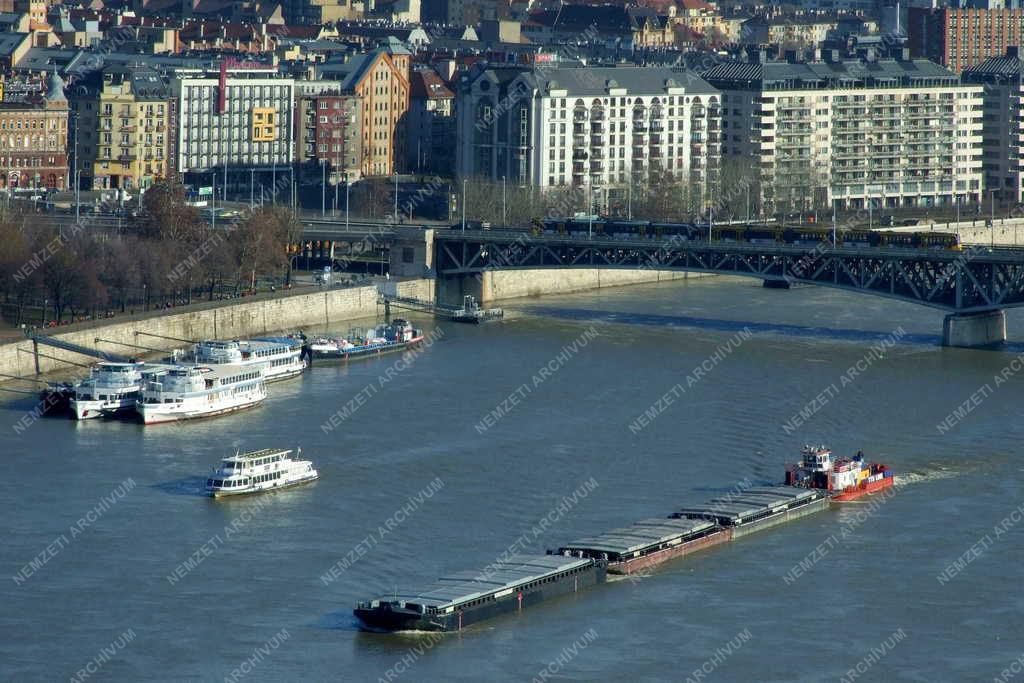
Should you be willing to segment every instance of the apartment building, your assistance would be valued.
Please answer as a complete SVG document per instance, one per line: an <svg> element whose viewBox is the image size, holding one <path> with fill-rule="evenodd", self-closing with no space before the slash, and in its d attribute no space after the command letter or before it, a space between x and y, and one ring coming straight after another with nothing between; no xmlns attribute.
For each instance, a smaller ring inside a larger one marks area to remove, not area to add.
<svg viewBox="0 0 1024 683"><path fill-rule="evenodd" d="M908 45L913 56L925 58L943 65L957 73L982 62L991 57L1002 57L1008 47L1021 45L1024 38L1024 9L932 8L909 7L907 23Z"/></svg>
<svg viewBox="0 0 1024 683"><path fill-rule="evenodd" d="M177 116L177 172L185 175L187 182L211 182L210 174L217 172L216 183L251 185L251 173L267 174L290 168L295 157L293 124L294 118L294 79L279 77L276 67L262 66L229 67L225 64L217 71L186 69L175 71L170 83Z"/></svg>
<svg viewBox="0 0 1024 683"><path fill-rule="evenodd" d="M385 176L403 170L405 160L406 138L406 119L410 99L409 78L411 53L396 41L392 40L385 46L365 54L345 55L341 60L325 62L316 69L320 79L339 81L342 94L357 96L361 103L360 124L362 136L362 175L367 176Z"/></svg>
<svg viewBox="0 0 1024 683"><path fill-rule="evenodd" d="M1004 56L991 58L967 69L962 76L964 82L982 86L983 108L983 121L982 125L984 186L986 193L993 192L1003 201L1024 202L1024 169L1021 158L1024 147L1024 118L1022 112L1021 102L1024 97L1024 71L1017 47L1007 48Z"/></svg>
<svg viewBox="0 0 1024 683"><path fill-rule="evenodd" d="M362 109L358 96L343 94L339 83L328 81L296 81L297 108L296 129L296 148L299 170L305 181L320 182L326 176L328 184L334 184L357 181L362 175L362 136L360 124Z"/></svg>
<svg viewBox="0 0 1024 683"><path fill-rule="evenodd" d="M23 101L0 103L0 188L33 188L67 189L69 176L67 148L69 107L64 91L64 83L55 72L51 72L44 85L45 89Z"/></svg>
<svg viewBox="0 0 1024 683"><path fill-rule="evenodd" d="M460 177L480 177L547 189L564 186L586 186L595 193L597 206L619 201L628 186L673 181L689 181L703 187L709 179L707 170L717 168L720 92L695 75L658 67L618 67L541 66L484 68L463 76L459 85L457 109L457 169Z"/></svg>
<svg viewBox="0 0 1024 683"><path fill-rule="evenodd" d="M957 201L977 201L982 191L981 134L981 87L961 84L956 75L931 62L909 58L856 61L841 61L833 52L827 61L800 63L783 62L723 63L708 69L702 76L722 92L722 164L738 173L752 173L759 187L762 211L799 210L832 205L845 208L946 205Z"/></svg>
<svg viewBox="0 0 1024 683"><path fill-rule="evenodd" d="M75 100L76 111L80 112L78 149L79 163L84 187L96 189L127 189L147 188L159 179L168 177L171 143L174 132L169 125L170 91L162 76L148 66L111 66L103 70L97 91L87 92L86 98ZM86 99L92 105L87 111L84 106Z"/></svg>
<svg viewBox="0 0 1024 683"><path fill-rule="evenodd" d="M455 95L436 71L428 67L422 67L412 71L410 86L410 106L408 114L408 138L406 167L417 172L432 172L446 175L451 173L454 162L455 116Z"/></svg>

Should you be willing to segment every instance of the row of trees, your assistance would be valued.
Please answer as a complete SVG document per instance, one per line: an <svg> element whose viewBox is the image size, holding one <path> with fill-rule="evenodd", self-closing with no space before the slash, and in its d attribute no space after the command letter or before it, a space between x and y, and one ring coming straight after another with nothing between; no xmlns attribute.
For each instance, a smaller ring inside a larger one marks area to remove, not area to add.
<svg viewBox="0 0 1024 683"><path fill-rule="evenodd" d="M142 210L127 229L114 234L83 218L81 224L56 225L36 214L12 211L0 216L0 281L6 306L5 315L14 324L108 316L137 307L143 309L189 303L197 298L241 294L260 278L288 284L290 280L289 244L300 242L301 226L288 208L268 205L244 213L236 220L211 226L195 207L187 206L182 185L163 181L152 186L144 195Z"/></svg>
<svg viewBox="0 0 1024 683"><path fill-rule="evenodd" d="M494 226L523 226L547 216L565 216L577 213L609 213L641 220L667 221L694 220L713 210L716 218L742 218L759 215L759 183L756 168L729 161L713 174L709 182L682 180L669 175L653 176L645 182L635 182L607 189L595 189L587 186L555 187L542 192L535 188L477 179L467 181L465 191L466 216L468 220L489 222Z"/></svg>

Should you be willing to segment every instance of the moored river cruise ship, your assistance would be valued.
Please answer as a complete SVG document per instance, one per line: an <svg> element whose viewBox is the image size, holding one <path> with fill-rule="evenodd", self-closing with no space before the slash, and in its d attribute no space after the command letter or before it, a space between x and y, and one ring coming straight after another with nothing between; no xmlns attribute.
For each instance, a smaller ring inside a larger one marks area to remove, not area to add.
<svg viewBox="0 0 1024 683"><path fill-rule="evenodd" d="M100 362L91 368L89 377L73 387L69 404L73 418L80 420L91 419L103 416L114 416L134 412L142 383L143 370L170 367L137 362Z"/></svg>
<svg viewBox="0 0 1024 683"><path fill-rule="evenodd" d="M261 365L265 368L265 381L269 383L286 379L300 375L307 368L307 362L302 356L302 340L286 337L271 337L248 340L217 341L209 340L196 344L191 354L182 360L202 365L233 365L249 368Z"/></svg>
<svg viewBox="0 0 1024 683"><path fill-rule="evenodd" d="M292 460L290 449L264 449L224 458L221 465L207 481L206 490L212 497L221 497L277 490L313 481L318 478L318 473L310 460ZM302 454L300 448L295 455Z"/></svg>
<svg viewBox="0 0 1024 683"><path fill-rule="evenodd" d="M267 398L263 366L247 368L227 365L223 366L176 366L164 372L151 374L143 385L137 406L137 410L145 424L151 424L215 416L255 406Z"/></svg>

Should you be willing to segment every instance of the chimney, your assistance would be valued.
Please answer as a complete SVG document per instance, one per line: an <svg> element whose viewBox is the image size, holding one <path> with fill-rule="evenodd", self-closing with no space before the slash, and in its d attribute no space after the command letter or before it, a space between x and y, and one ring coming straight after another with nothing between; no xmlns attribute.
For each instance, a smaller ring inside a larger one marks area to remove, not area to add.
<svg viewBox="0 0 1024 683"><path fill-rule="evenodd" d="M900 55L899 57L900 61L911 61L911 56L909 47L903 47L900 51Z"/></svg>
<svg viewBox="0 0 1024 683"><path fill-rule="evenodd" d="M1019 58L1019 46L1013 45L1011 46L1007 46L1006 51L1006 56L1012 58Z"/></svg>
<svg viewBox="0 0 1024 683"><path fill-rule="evenodd" d="M797 50L787 49L784 54L784 58L787 63L793 64L797 64Z"/></svg>

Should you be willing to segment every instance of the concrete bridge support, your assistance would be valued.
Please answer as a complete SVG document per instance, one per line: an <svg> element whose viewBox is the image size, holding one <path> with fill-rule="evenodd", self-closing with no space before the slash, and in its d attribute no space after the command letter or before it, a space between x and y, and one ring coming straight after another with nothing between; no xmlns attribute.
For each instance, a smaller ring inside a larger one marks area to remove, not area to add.
<svg viewBox="0 0 1024 683"><path fill-rule="evenodd" d="M481 304L485 303L485 294L488 290L484 286L483 279L489 279L490 273L438 276L436 283L436 303L443 305L450 305L461 306L463 302L463 297L470 294ZM488 296L487 301L491 300Z"/></svg>
<svg viewBox="0 0 1024 683"><path fill-rule="evenodd" d="M944 320L942 342L944 346L971 348L996 346L1005 342L1007 338L1005 309L976 313L947 315Z"/></svg>

